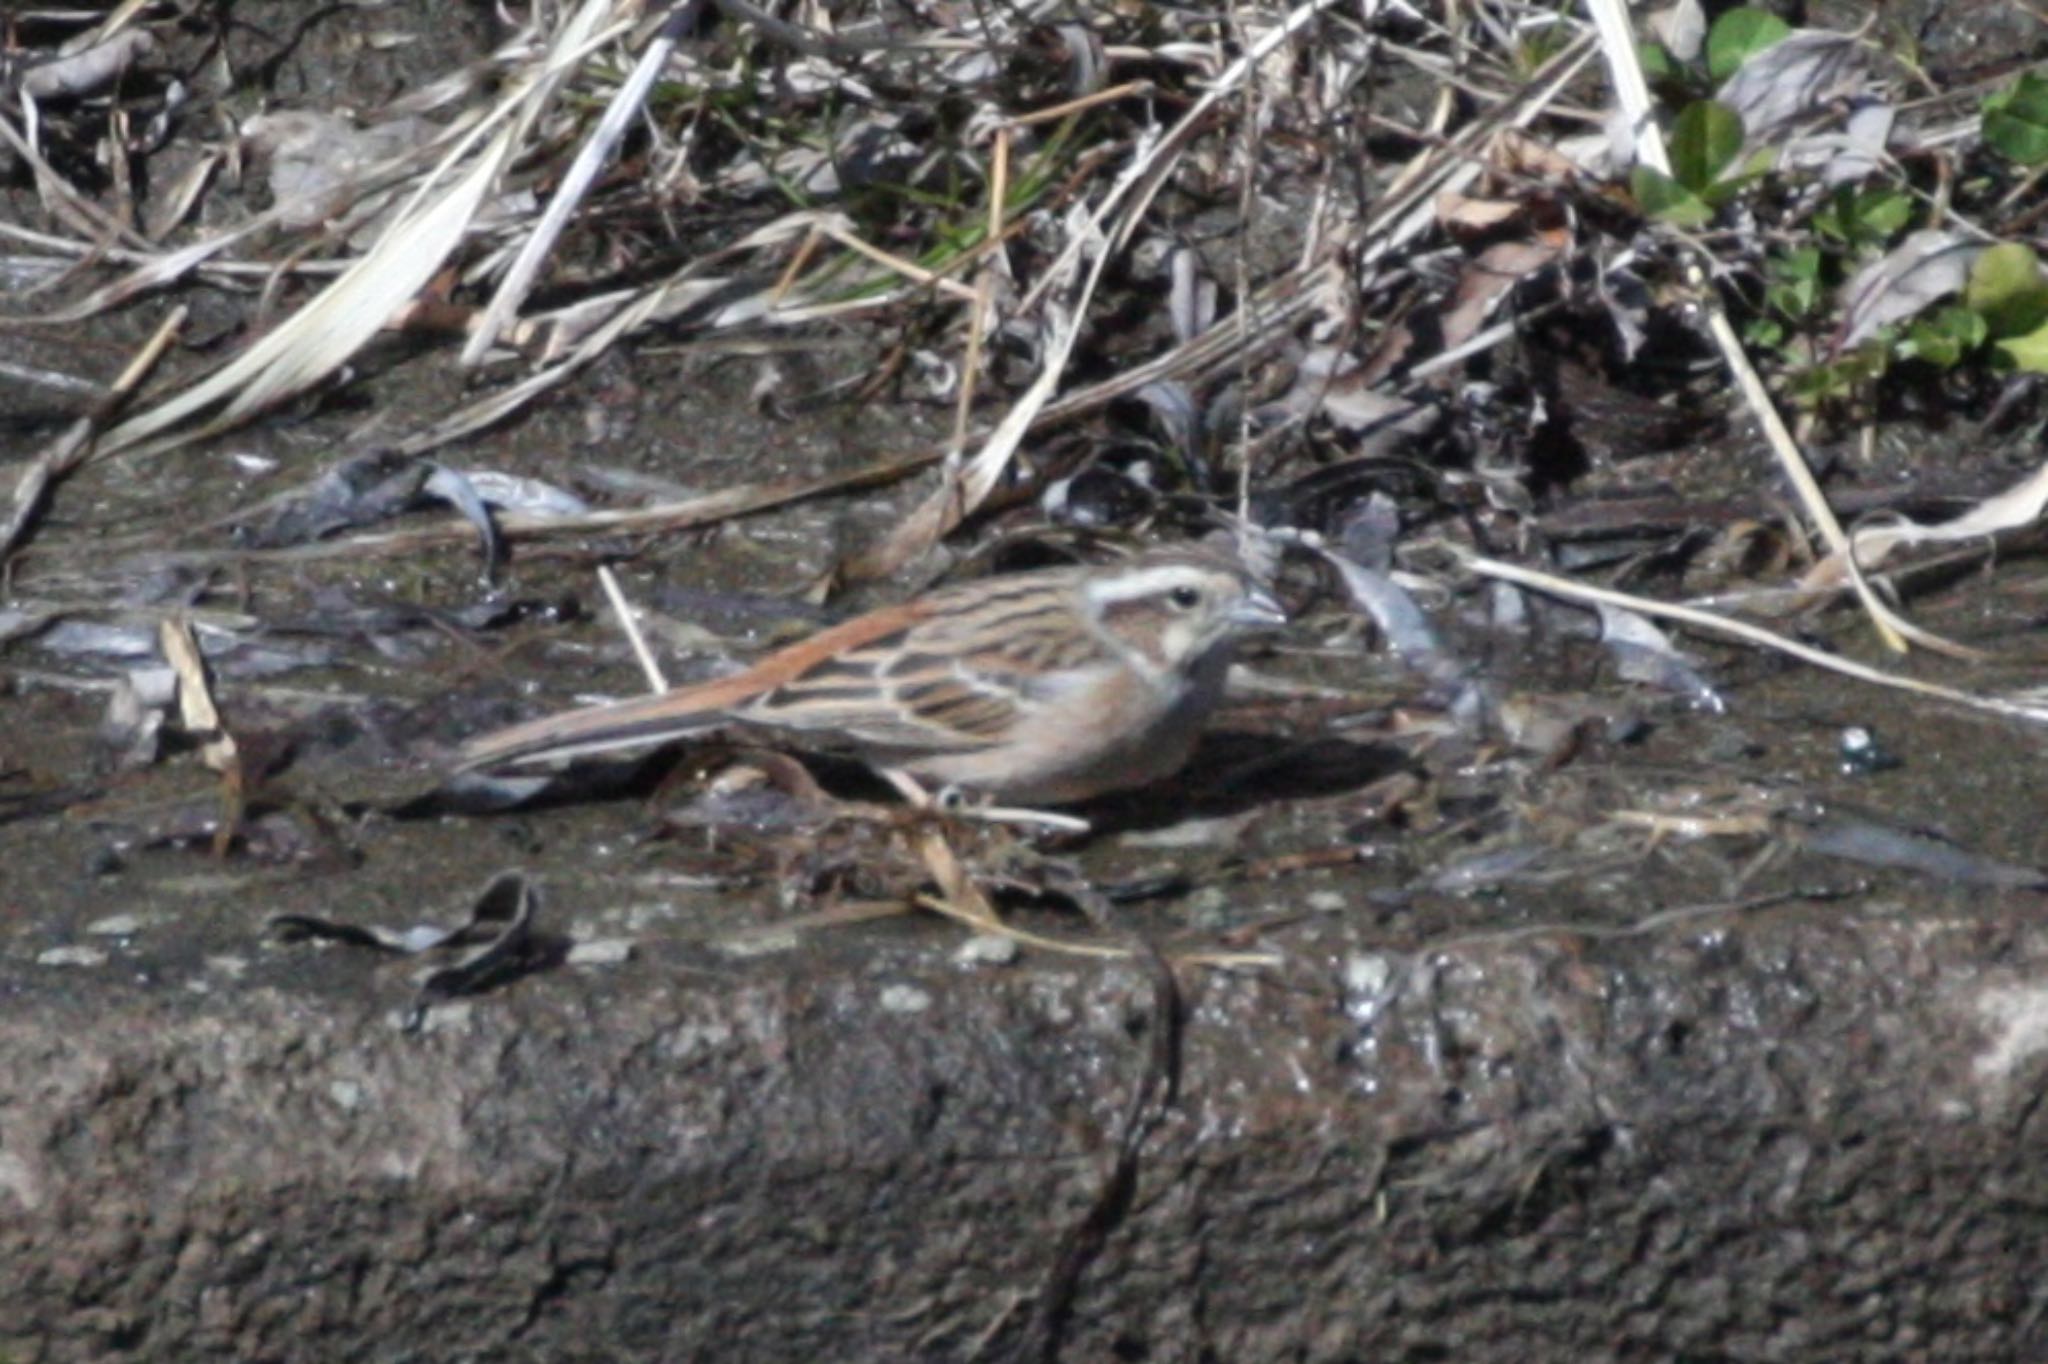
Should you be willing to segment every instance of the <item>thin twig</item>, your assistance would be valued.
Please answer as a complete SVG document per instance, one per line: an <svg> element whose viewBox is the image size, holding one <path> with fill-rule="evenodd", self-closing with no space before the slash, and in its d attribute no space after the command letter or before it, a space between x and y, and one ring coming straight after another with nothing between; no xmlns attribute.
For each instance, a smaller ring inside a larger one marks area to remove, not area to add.
<svg viewBox="0 0 2048 1364"><path fill-rule="evenodd" d="M1974 710L2048 725L2048 705L1976 693L1890 673L1814 648L1754 624L1695 608L1599 587L1457 550L1460 561L1473 572L1569 600L1608 604L1769 648L1828 671L1885 688L1931 697Z"/></svg>
<svg viewBox="0 0 2048 1364"><path fill-rule="evenodd" d="M602 590L615 615L646 680L650 693L659 694L669 689L667 679L647 643L634 612L627 601L615 575L609 565L599 565L597 571Z"/></svg>
<svg viewBox="0 0 2048 1364"><path fill-rule="evenodd" d="M5 559L24 540L51 487L78 467L92 451L92 436L114 415L157 363L187 319L189 309L181 305L173 309L92 409L33 459L16 483L6 524L0 527L0 559Z"/></svg>

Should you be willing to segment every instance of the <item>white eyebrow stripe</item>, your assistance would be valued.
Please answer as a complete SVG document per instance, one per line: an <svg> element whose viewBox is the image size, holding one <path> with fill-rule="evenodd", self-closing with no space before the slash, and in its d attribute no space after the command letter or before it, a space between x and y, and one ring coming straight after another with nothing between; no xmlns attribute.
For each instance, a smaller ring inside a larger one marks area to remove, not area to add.
<svg viewBox="0 0 2048 1364"><path fill-rule="evenodd" d="M1106 604L1161 594L1176 586L1206 586L1217 576L1211 571L1187 565L1163 565L1150 567L1112 578L1099 579L1089 584L1089 595L1098 602Z"/></svg>

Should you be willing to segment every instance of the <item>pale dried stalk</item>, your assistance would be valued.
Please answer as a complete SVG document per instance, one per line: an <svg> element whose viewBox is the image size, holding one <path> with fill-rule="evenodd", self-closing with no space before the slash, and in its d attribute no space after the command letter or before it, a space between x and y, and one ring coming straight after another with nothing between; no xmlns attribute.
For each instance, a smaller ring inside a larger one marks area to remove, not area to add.
<svg viewBox="0 0 2048 1364"><path fill-rule="evenodd" d="M669 689L665 675L641 631L636 614L627 600L614 572L609 565L598 565L597 574L602 590L641 669L650 693L659 694Z"/></svg>
<svg viewBox="0 0 2048 1364"><path fill-rule="evenodd" d="M472 332L458 357L458 365L469 369L478 365L523 303L541 266L633 118L639 114L647 95L677 46L680 34L673 16L655 35L631 73L608 104L604 114L583 145L539 220L533 225L486 308L472 323Z"/></svg>
<svg viewBox="0 0 2048 1364"><path fill-rule="evenodd" d="M52 485L75 469L91 451L93 434L125 401L157 363L186 320L189 311L182 305L173 309L147 343L127 365L95 407L35 457L14 486L7 522L0 529L0 561L13 551L25 535Z"/></svg>
<svg viewBox="0 0 2048 1364"><path fill-rule="evenodd" d="M1841 676L1893 690L1929 697L1977 711L2048 725L2048 705L2002 696L1986 695L1890 673L1798 642L1752 623L1696 608L1603 588L1460 551L1459 560L1473 572L1569 600L1615 606L1771 649Z"/></svg>

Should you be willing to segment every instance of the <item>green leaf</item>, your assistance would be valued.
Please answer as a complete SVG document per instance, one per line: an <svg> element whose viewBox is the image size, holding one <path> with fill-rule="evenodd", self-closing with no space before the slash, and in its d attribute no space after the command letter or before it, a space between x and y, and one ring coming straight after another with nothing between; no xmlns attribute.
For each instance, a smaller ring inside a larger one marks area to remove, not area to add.
<svg viewBox="0 0 2048 1364"><path fill-rule="evenodd" d="M1733 200L1767 174L1774 167L1777 149L1762 146L1743 160L1740 167L1726 171L1702 192L1701 197L1711 205L1717 207Z"/></svg>
<svg viewBox="0 0 2048 1364"><path fill-rule="evenodd" d="M1837 190L1814 214L1813 225L1822 234L1852 246L1880 245L1892 237L1911 220L1914 204L1910 195L1888 187L1878 186L1859 190L1846 187Z"/></svg>
<svg viewBox="0 0 2048 1364"><path fill-rule="evenodd" d="M1876 343L1867 343L1845 353L1832 362L1816 366L1793 376L1790 387L1795 399L1808 406L1827 401L1854 397L1858 391L1874 383L1883 376L1888 364L1887 347Z"/></svg>
<svg viewBox="0 0 2048 1364"><path fill-rule="evenodd" d="M1951 305L1914 321L1897 349L1900 355L1919 359L1943 369L1951 368L1984 344L1987 337L1987 327L1981 315L1965 307Z"/></svg>
<svg viewBox="0 0 2048 1364"><path fill-rule="evenodd" d="M1652 42L1637 43L1637 60L1646 77L1652 81L1672 78L1678 74L1679 66L1668 50L1660 43Z"/></svg>
<svg viewBox="0 0 2048 1364"><path fill-rule="evenodd" d="M1740 154L1743 141L1743 128L1739 116L1726 107L1711 101L1696 101L1682 111L1674 124L1670 141L1670 153L1675 180L1697 194L1702 194Z"/></svg>
<svg viewBox="0 0 2048 1364"><path fill-rule="evenodd" d="M1911 222L1916 204L1912 196L1901 190L1882 186L1856 190L1853 201L1853 218L1860 242L1876 244L1888 240Z"/></svg>
<svg viewBox="0 0 2048 1364"><path fill-rule="evenodd" d="M1823 257L1818 247L1797 247L1769 262L1770 279L1765 292L1765 301L1768 306L1793 319L1801 319L1812 313L1819 300Z"/></svg>
<svg viewBox="0 0 2048 1364"><path fill-rule="evenodd" d="M1667 175L1648 167L1639 165L1631 172L1631 190L1644 214L1690 230L1703 227L1712 219L1712 210L1699 196Z"/></svg>
<svg viewBox="0 0 2048 1364"><path fill-rule="evenodd" d="M1963 298L1964 304L1983 317L1993 337L2014 338L2031 333L2048 321L2048 279L2044 279L2039 261L2031 248L2019 243L1999 243L1981 252L1972 265Z"/></svg>
<svg viewBox="0 0 2048 1364"><path fill-rule="evenodd" d="M1996 349L2007 362L2020 371L2032 373L2048 373L2048 326L2043 326L2023 336L2003 339L1996 343Z"/></svg>
<svg viewBox="0 0 2048 1364"><path fill-rule="evenodd" d="M2036 165L2048 160L2048 79L2029 72L2007 89L1993 93L1984 100L1981 133L1985 143L2009 159L2024 165Z"/></svg>
<svg viewBox="0 0 2048 1364"><path fill-rule="evenodd" d="M1712 25L1706 41L1706 51L1709 73L1717 83L1733 74L1747 58L1788 36L1791 30L1787 23L1774 14L1751 8L1736 8L1723 13Z"/></svg>
<svg viewBox="0 0 2048 1364"><path fill-rule="evenodd" d="M1773 268L1781 279L1817 282L1820 277L1824 256L1818 247L1809 245L1793 248L1773 262Z"/></svg>

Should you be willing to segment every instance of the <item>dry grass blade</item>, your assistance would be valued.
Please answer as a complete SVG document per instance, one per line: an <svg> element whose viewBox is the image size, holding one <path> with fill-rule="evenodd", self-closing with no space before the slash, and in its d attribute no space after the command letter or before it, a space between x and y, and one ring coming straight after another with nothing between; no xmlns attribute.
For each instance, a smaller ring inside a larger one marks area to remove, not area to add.
<svg viewBox="0 0 2048 1364"><path fill-rule="evenodd" d="M921 894L915 902L920 906L981 932L1010 939L1021 945L1064 955L1111 960L1129 960L1134 955L1129 949L1050 937L1014 927L997 918L983 918L976 910L941 897Z"/></svg>
<svg viewBox="0 0 2048 1364"><path fill-rule="evenodd" d="M1863 568L1876 569L1900 546L1987 538L2035 525L2048 509L2048 463L2044 463L2029 477L1946 521L1926 525L1904 518L1860 528L1854 533L1852 555ZM1846 571L1846 556L1833 552L1807 572L1802 586L1817 588L1831 587Z"/></svg>
<svg viewBox="0 0 2048 1364"><path fill-rule="evenodd" d="M1709 288L1702 287L1710 333L1763 431L1781 469L1798 494L1801 504L1831 554L1841 557L1846 577L1885 645L1894 652L1905 652L1908 640L1957 660L1982 660L1983 653L1935 635L1902 618L1877 596L1858 564L1846 534L1725 314Z"/></svg>
<svg viewBox="0 0 2048 1364"><path fill-rule="evenodd" d="M130 23L146 9L150 8L151 0L122 0L101 22L86 41L95 45L108 41L126 29Z"/></svg>
<svg viewBox="0 0 2048 1364"><path fill-rule="evenodd" d="M1046 359L1032 385L1019 397L973 460L963 466L948 457L940 486L877 548L847 564L846 575L855 579L885 576L924 553L977 508L996 482L1057 385L1080 325L1074 316L1056 317ZM1098 270L1106 255L1097 257Z"/></svg>
<svg viewBox="0 0 2048 1364"><path fill-rule="evenodd" d="M567 354L506 389L491 393L434 426L397 444L406 453L421 453L452 442L509 417L611 350L619 341L642 328L724 300L714 315L701 320L709 327L773 318L777 322L802 320L809 312L778 306L768 285L736 296L732 279L705 273L726 260L800 237L816 229L820 214L791 214L748 235L743 241L682 266L664 280L643 290L612 293L584 300L554 314L531 319L516 328L547 357L567 346ZM883 306L885 298L848 306L866 308Z"/></svg>
<svg viewBox="0 0 2048 1364"><path fill-rule="evenodd" d="M917 284L933 287L961 301L972 303L976 300L975 290L872 245L861 238L836 214L820 220L819 231L846 248Z"/></svg>
<svg viewBox="0 0 2048 1364"><path fill-rule="evenodd" d="M186 320L188 310L182 306L173 310L92 411L77 422L31 461L14 486L7 520L0 528L0 560L4 560L22 541L53 484L75 469L91 451L93 433L114 413L154 367Z"/></svg>
<svg viewBox="0 0 2048 1364"><path fill-rule="evenodd" d="M132 247L144 247L148 245L139 235L97 204L80 194L48 164L32 141L5 114L0 114L0 140L8 144L33 173L41 203L51 215L64 223L85 240L96 243L119 242ZM32 107L32 102L23 96L25 107Z"/></svg>
<svg viewBox="0 0 2048 1364"><path fill-rule="evenodd" d="M504 169L524 145L527 130L611 17L610 0L588 0L557 35L545 65L522 87L513 91L492 115L461 136L372 249L325 290L241 356L184 393L112 430L98 445L96 455L132 450L150 454L222 431L336 370L417 294L457 246ZM175 428L212 410L214 415L182 433ZM467 157L468 165L452 183L444 182ZM495 124L497 133L483 147L477 147Z"/></svg>
<svg viewBox="0 0 2048 1364"><path fill-rule="evenodd" d="M883 486L931 466L937 456L923 455L875 463L847 473L744 485L695 498L645 507L554 517L502 512L495 518L500 532L507 541L532 542L594 534L658 535L697 528L826 495L864 487ZM276 550L198 551L161 555L162 562L281 562L409 553L428 548L475 543L476 529L459 516L435 525L331 540Z"/></svg>
<svg viewBox="0 0 2048 1364"><path fill-rule="evenodd" d="M153 453L227 430L248 416L298 392L339 368L425 285L455 245L516 144L508 128L442 198L403 218L356 266L238 358L187 391L111 431L101 443L99 453L108 455L130 450ZM187 433L166 435L184 423L217 407L215 415Z"/></svg>
<svg viewBox="0 0 2048 1364"><path fill-rule="evenodd" d="M200 741L203 762L221 776L222 815L214 830L211 851L216 858L225 857L240 827L245 811L247 785L238 744L223 725L200 649L187 619L168 617L159 624L158 641L164 657L178 677L177 698L181 725L187 734Z"/></svg>
<svg viewBox="0 0 2048 1364"><path fill-rule="evenodd" d="M1342 285L1344 269L1337 261L1331 260L1287 273L1256 291L1242 308L1162 355L1046 404L1037 425L1047 428L1085 415L1156 382L1171 379L1191 381L1230 366L1253 363L1289 334L1295 325L1327 305L1331 292Z"/></svg>
<svg viewBox="0 0 2048 1364"><path fill-rule="evenodd" d="M992 317L997 271L993 256L979 263L967 319L967 333L955 407L952 448L961 449L967 445L974 399L977 393L987 329ZM1011 132L1000 128L995 136L991 159L989 204L986 228L987 242L998 243L1004 239L1004 208L1009 178Z"/></svg>
<svg viewBox="0 0 2048 1364"><path fill-rule="evenodd" d="M1804 644L1754 624L1696 608L1599 587L1460 551L1461 564L1476 573L1571 601L1614 606L1767 648L1830 672L1884 688L1929 697L1977 711L2048 725L2048 702L1981 694L1883 671Z"/></svg>
<svg viewBox="0 0 2048 1364"><path fill-rule="evenodd" d="M477 319L458 359L462 367L476 366L526 298L539 269L632 119L641 111L648 92L672 55L679 37L679 11L657 33L582 148L498 286L490 303Z"/></svg>
<svg viewBox="0 0 2048 1364"><path fill-rule="evenodd" d="M1654 106L1641 64L1635 55L1636 38L1627 6L1617 0L1586 0L1606 62L1621 116L1621 133L1624 138L1624 159L1633 159L1669 175L1671 169L1667 152L1654 120Z"/></svg>
<svg viewBox="0 0 2048 1364"><path fill-rule="evenodd" d="M225 731L198 644L188 621L177 618L161 621L158 634L162 654L178 678L178 702L180 722L186 733L202 742L202 760L215 772L229 773L237 762L238 749L233 737Z"/></svg>
<svg viewBox="0 0 2048 1364"><path fill-rule="evenodd" d="M208 262L231 246L274 227L282 213L274 209L191 245L161 253L147 253L121 248L101 249L28 231L14 224L0 222L0 234L81 259L100 257L134 266L130 273L99 288L81 300L57 310L31 315L0 315L0 327L44 327L74 324L119 306L147 292L168 285L195 271L222 277L276 276L279 267L251 262L222 262L208 267ZM343 267L323 262L304 262L291 268L301 274L339 274ZM16 297L29 297L56 283L55 279L22 291Z"/></svg>
<svg viewBox="0 0 2048 1364"><path fill-rule="evenodd" d="M1437 224L1437 196L1464 190L1486 169L1482 146L1504 128L1527 128L1577 76L1596 51L1593 42L1581 37L1546 62L1523 88L1460 130L1452 140L1422 153L1396 178L1396 185L1376 207L1364 230L1358 254L1361 268L1375 268Z"/></svg>
<svg viewBox="0 0 2048 1364"><path fill-rule="evenodd" d="M1128 949L1047 937L1013 927L1003 922L945 839L943 832L935 825L923 829L916 838L917 852L938 886L939 894L917 896L917 904L982 932L1009 938L1021 944L1067 955L1106 959L1129 959L1133 954Z"/></svg>
<svg viewBox="0 0 2048 1364"><path fill-rule="evenodd" d="M602 590L641 669L650 693L659 694L669 689L667 679L640 629L637 617L626 597L616 575L608 565L599 565L597 571Z"/></svg>

